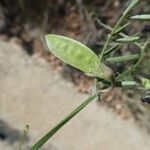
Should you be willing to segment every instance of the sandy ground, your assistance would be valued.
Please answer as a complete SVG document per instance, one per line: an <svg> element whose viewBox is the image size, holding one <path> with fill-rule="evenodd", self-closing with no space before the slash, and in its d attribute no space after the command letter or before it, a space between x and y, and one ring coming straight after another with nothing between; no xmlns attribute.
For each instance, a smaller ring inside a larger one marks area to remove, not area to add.
<svg viewBox="0 0 150 150"><path fill-rule="evenodd" d="M63 117L67 114L84 99L89 95L78 93L70 82L65 81L57 72L53 71L45 60L36 56L29 57L22 49L22 48L14 44L0 41L0 118L9 124L13 128L20 130L22 130L27 123L30 127L30 131L28 135L30 139L28 145L32 144L44 134L52 127ZM150 146L150 138L144 131L137 128L133 120L124 121L110 112L106 109L97 104L97 102L93 102L81 112L59 131L49 142L45 144L45 149L50 150L125 150L148 150ZM5 140L0 140L0 150L6 149L7 150L15 150L17 145L16 143L12 145Z"/></svg>

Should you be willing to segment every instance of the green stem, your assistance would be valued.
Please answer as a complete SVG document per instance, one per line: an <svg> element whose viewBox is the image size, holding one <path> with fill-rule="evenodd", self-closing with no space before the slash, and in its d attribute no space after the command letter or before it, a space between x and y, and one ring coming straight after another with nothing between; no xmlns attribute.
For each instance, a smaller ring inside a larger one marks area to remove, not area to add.
<svg viewBox="0 0 150 150"><path fill-rule="evenodd" d="M118 75L118 78L117 76L116 80L120 80L121 79L126 75L129 73L132 73L139 65L142 61L144 57L145 53L145 50L150 42L150 38L147 39L147 40L141 48L140 56L137 62L127 70L122 73L123 74Z"/></svg>
<svg viewBox="0 0 150 150"><path fill-rule="evenodd" d="M24 130L23 134L20 139L19 144L19 150L23 149L22 148L22 147L24 140L25 137L29 131L29 125L26 125L25 129Z"/></svg>
<svg viewBox="0 0 150 150"><path fill-rule="evenodd" d="M98 78L96 78L94 79L93 92L95 93L100 90L98 87L98 82L99 84ZM100 95L98 95L96 99L98 102L100 99Z"/></svg>
<svg viewBox="0 0 150 150"><path fill-rule="evenodd" d="M122 16L119 20L115 26L112 30L110 34L108 34L107 39L103 47L102 51L100 55L100 59L102 59L105 52L114 34L116 30L124 18L124 16Z"/></svg>
<svg viewBox="0 0 150 150"><path fill-rule="evenodd" d="M55 126L39 140L32 146L30 150L37 150L49 139L62 127L70 120L78 113L93 100L99 95L99 92L96 92L96 93L89 97L75 109L68 115L63 119Z"/></svg>
<svg viewBox="0 0 150 150"><path fill-rule="evenodd" d="M104 57L105 57L112 52L121 45L117 43L117 44L114 45L104 53Z"/></svg>
<svg viewBox="0 0 150 150"><path fill-rule="evenodd" d="M96 21L102 26L108 30L112 31L114 29L109 26L103 23L99 20ZM119 32L119 35L125 38L129 38L131 37L121 32L120 34ZM137 47L141 48L141 44L140 44L137 42L133 42Z"/></svg>
<svg viewBox="0 0 150 150"><path fill-rule="evenodd" d="M117 23L113 29L112 29L110 34L108 34L107 39L103 47L100 55L100 59L102 60L104 54L109 44L109 43L111 40L114 34L122 22L123 20L134 6L140 1L138 0L133 0L127 8L123 13L123 15L122 15Z"/></svg>

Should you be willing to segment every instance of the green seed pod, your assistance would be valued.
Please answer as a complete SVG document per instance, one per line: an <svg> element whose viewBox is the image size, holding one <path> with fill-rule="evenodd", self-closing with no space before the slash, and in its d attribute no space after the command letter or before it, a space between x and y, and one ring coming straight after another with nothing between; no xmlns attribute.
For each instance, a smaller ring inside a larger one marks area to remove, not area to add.
<svg viewBox="0 0 150 150"><path fill-rule="evenodd" d="M45 36L45 37L47 45L50 51L60 59L66 63L82 71L86 74L91 76L100 78L104 79L108 81L111 81L112 73L111 69L103 63L100 60L96 54L89 48L83 44L73 39L58 35L50 34L49 34Z"/></svg>

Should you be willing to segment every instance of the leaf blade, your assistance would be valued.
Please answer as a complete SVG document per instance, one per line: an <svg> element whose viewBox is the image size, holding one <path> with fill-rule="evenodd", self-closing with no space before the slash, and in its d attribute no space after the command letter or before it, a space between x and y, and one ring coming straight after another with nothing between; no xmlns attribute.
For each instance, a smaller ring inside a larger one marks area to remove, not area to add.
<svg viewBox="0 0 150 150"><path fill-rule="evenodd" d="M132 8L136 6L140 1L141 0L133 0L126 9L123 13L125 15L126 15L130 12Z"/></svg>
<svg viewBox="0 0 150 150"><path fill-rule="evenodd" d="M83 44L77 41L70 38L59 35L49 34L45 36L45 37L47 45L50 51L60 59L64 61L66 63L86 73L87 74L91 74L92 76L101 78L107 80L111 80L112 73L111 69L101 62L97 55L89 48Z"/></svg>
<svg viewBox="0 0 150 150"><path fill-rule="evenodd" d="M150 14L143 14L139 15L131 16L130 19L135 20L139 20L146 21L150 20Z"/></svg>
<svg viewBox="0 0 150 150"><path fill-rule="evenodd" d="M129 54L131 55L118 56L114 57L110 57L105 60L112 63L121 62L133 60L137 60L139 57L139 55L138 54Z"/></svg>
<svg viewBox="0 0 150 150"><path fill-rule="evenodd" d="M130 37L120 38L115 41L120 42L127 43L130 42L134 42L140 39L140 37L136 36L132 37Z"/></svg>
<svg viewBox="0 0 150 150"><path fill-rule="evenodd" d="M122 26L115 31L113 35L114 37L117 33L118 34L123 31L126 27L130 25L130 23L126 23L126 24Z"/></svg>
<svg viewBox="0 0 150 150"><path fill-rule="evenodd" d="M115 44L104 53L104 57L108 55L113 51L121 45L117 43Z"/></svg>
<svg viewBox="0 0 150 150"><path fill-rule="evenodd" d="M57 124L47 133L32 146L30 150L37 150L44 144L61 128L68 122L83 109L91 102L99 95L99 92L96 93L92 95L86 99L77 107L70 113Z"/></svg>

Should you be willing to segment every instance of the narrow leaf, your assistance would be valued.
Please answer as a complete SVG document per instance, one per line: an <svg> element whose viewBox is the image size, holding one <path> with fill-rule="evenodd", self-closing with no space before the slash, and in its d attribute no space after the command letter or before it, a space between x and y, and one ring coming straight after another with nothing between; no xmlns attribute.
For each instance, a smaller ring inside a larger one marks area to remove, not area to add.
<svg viewBox="0 0 150 150"><path fill-rule="evenodd" d="M126 61L135 60L139 58L139 55L138 54L134 54L132 55L128 55L115 57L111 57L106 59L106 61L111 62L111 63L114 62L122 62Z"/></svg>
<svg viewBox="0 0 150 150"><path fill-rule="evenodd" d="M138 85L135 81L122 81L121 84L123 87L134 87Z"/></svg>
<svg viewBox="0 0 150 150"><path fill-rule="evenodd" d="M112 73L111 69L101 62L97 55L89 48L83 44L73 39L58 35L50 34L49 34L45 36L46 42L50 51L60 59L70 65L84 72L85 73L95 77L101 78L110 81L111 79Z"/></svg>
<svg viewBox="0 0 150 150"><path fill-rule="evenodd" d="M124 42L122 43L134 42L140 39L140 37L139 36L136 36L132 37L128 37L117 39L117 42Z"/></svg>
<svg viewBox="0 0 150 150"><path fill-rule="evenodd" d="M140 0L133 0L126 9L123 13L123 15L127 15L131 10L132 8L136 6L136 3L137 5Z"/></svg>
<svg viewBox="0 0 150 150"><path fill-rule="evenodd" d="M141 20L145 21L150 20L150 14L143 14L139 15L131 16L130 19L137 20Z"/></svg>
<svg viewBox="0 0 150 150"><path fill-rule="evenodd" d="M32 146L30 150L37 150L49 139L62 127L69 121L77 114L85 107L96 98L99 94L99 92L96 93L89 97L83 102L75 109L68 115L63 119L55 126L46 134Z"/></svg>
<svg viewBox="0 0 150 150"><path fill-rule="evenodd" d="M113 46L104 53L104 56L106 56L116 49L116 48L120 47L119 46L118 42L117 44L113 44L115 45Z"/></svg>
<svg viewBox="0 0 150 150"><path fill-rule="evenodd" d="M103 23L99 20L98 19L96 20L98 24L99 24L108 30L112 31L114 29L109 26ZM119 34L121 37L128 38L129 36L121 32ZM140 48L141 48L141 44L137 42L134 42L134 44Z"/></svg>
<svg viewBox="0 0 150 150"><path fill-rule="evenodd" d="M113 36L121 32L128 26L129 26L129 23L126 24L119 28L114 32Z"/></svg>

